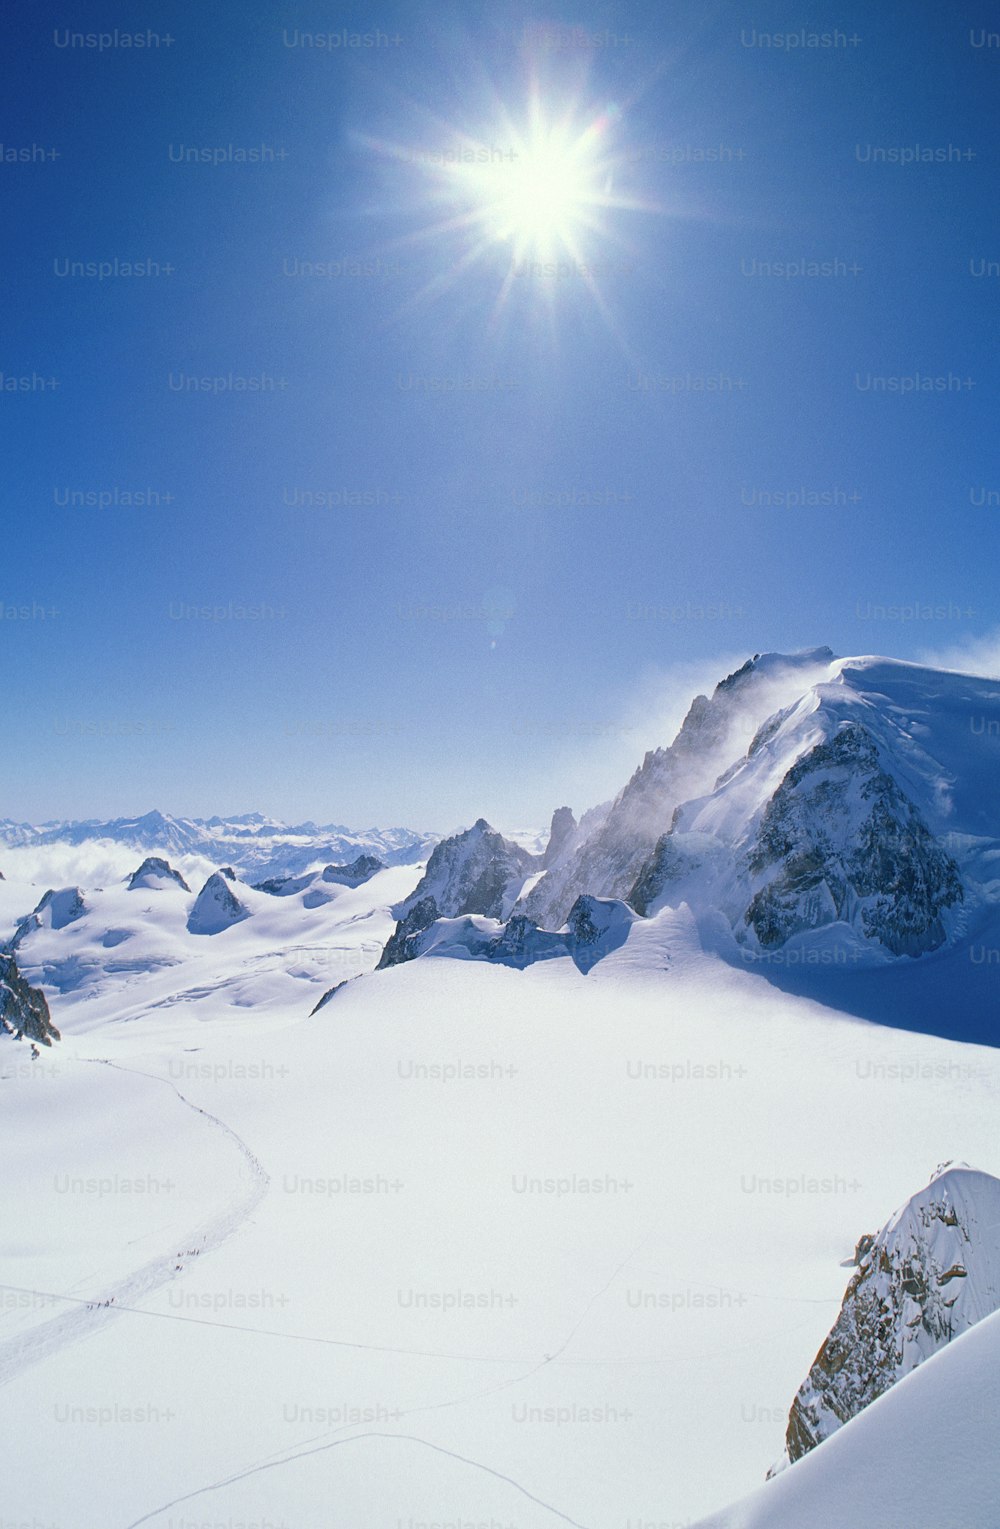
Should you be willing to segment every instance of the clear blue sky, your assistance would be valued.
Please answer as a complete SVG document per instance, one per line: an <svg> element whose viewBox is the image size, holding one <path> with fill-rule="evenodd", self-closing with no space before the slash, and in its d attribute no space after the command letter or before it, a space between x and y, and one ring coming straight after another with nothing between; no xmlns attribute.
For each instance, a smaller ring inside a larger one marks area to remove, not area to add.
<svg viewBox="0 0 1000 1529"><path fill-rule="evenodd" d="M805 16L797 5L599 4L326 5L159 1L154 5L31 5L3 21L1 422L6 483L0 593L6 698L1 817L263 810L284 817L448 828L483 814L506 825L541 821L563 799L579 810L617 788L658 734L671 683L759 650L813 646L905 656L987 635L998 625L997 361L1000 50L991 6L837 3ZM599 300L581 274L521 273L496 307L510 243L473 260L455 182L417 159L473 142L502 149L525 120L532 76L546 121L603 119L601 187L623 202L577 233L583 262L598 267ZM159 33L160 47L68 46L68 32ZM272 378L264 393L178 390L182 377ZM66 262L158 262L161 275L70 276ZM301 33L381 32L377 46L302 47ZM158 505L63 503L69 494L149 491ZM834 275L761 275L762 262L840 262ZM791 35L821 26L835 46L789 46ZM878 609L917 604L945 611L905 622ZM907 378L914 391L874 391L873 377ZM810 504L761 503L761 496L802 490ZM945 391L917 392L913 377L945 379ZM325 263L332 275L301 276L296 262ZM263 164L235 158L265 145Z"/></svg>

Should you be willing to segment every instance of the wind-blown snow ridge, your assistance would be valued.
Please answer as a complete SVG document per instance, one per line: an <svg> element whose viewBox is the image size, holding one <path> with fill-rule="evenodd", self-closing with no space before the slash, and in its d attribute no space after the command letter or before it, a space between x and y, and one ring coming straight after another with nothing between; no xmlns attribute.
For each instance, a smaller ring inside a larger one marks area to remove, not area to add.
<svg viewBox="0 0 1000 1529"><path fill-rule="evenodd" d="M580 896L626 901L643 917L686 904L702 919L723 916L740 946L766 955L795 938L832 937L868 963L921 956L953 943L1000 903L1000 803L996 786L1000 724L1000 683L882 658L836 658L828 648L795 655L758 655L718 684L711 698L696 697L673 744L650 753L612 804L575 822L568 808L558 809L540 873L530 878L512 910L525 921L513 934L523 951L525 927L554 935ZM486 898L445 907L426 882L405 911L385 963L423 953L447 954L448 941L422 935L435 919L463 914L503 917ZM435 855L460 861L467 849L461 835L440 845ZM551 939L532 940L539 959L550 954ZM451 941L456 955L474 953L465 937Z"/></svg>

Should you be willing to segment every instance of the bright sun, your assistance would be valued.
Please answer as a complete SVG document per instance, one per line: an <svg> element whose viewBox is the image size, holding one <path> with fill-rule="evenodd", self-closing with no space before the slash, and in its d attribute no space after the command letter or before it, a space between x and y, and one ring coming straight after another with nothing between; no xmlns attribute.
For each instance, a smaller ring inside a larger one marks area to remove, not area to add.
<svg viewBox="0 0 1000 1529"><path fill-rule="evenodd" d="M495 308L498 313L517 288L542 294L550 307L557 291L568 285L584 285L607 315L599 284L602 274L615 273L606 258L608 244L625 248L618 224L621 210L655 210L652 203L629 194L622 186L629 177L627 156L614 144L622 113L616 105L583 112L578 100L565 99L560 109L537 88L529 93L525 114L519 121L495 102L492 130L474 138L436 121L435 143L417 147L366 140L371 146L406 170L406 198L422 221L404 242L433 246L441 263L418 297L429 300L453 288L467 272L486 266L499 282ZM580 279L571 284L551 279L569 275ZM540 278L530 283L516 280L524 275Z"/></svg>
<svg viewBox="0 0 1000 1529"><path fill-rule="evenodd" d="M472 218L484 236L511 243L515 259L534 258L547 262L565 251L578 257L582 236L597 223L597 212L611 201L602 185L596 128L574 135L564 127L549 126L539 121L526 136L514 136L510 145L488 145L489 162L470 166L465 178Z"/></svg>

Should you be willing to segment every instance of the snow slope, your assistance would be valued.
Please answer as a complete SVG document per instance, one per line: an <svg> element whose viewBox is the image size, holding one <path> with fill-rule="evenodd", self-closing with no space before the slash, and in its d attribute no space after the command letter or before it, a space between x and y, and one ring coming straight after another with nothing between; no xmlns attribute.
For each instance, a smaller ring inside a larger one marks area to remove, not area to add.
<svg viewBox="0 0 1000 1529"><path fill-rule="evenodd" d="M144 890L130 885L130 875L104 888L59 889L38 899L41 911L18 920L19 910L39 892L8 881L0 884L0 915L17 928L16 957L25 979L46 991L62 1016L85 1015L88 1026L135 1018L161 1006L170 1008L209 996L238 1010L279 1011L291 1019L308 1013L328 987L374 967L394 926L390 907L413 888L422 866L387 868L356 888L325 880L322 871L302 878L297 891L279 898L216 871L198 890L186 890L167 876Z"/></svg>
<svg viewBox="0 0 1000 1529"><path fill-rule="evenodd" d="M987 1318L910 1374L817 1449L748 1498L721 1513L699 1521L696 1529L844 1529L844 1525L873 1525L880 1529L996 1529L1000 1499L1000 1456L996 1448L996 1421L1000 1406L1000 1312Z"/></svg>
<svg viewBox="0 0 1000 1529"><path fill-rule="evenodd" d="M237 973L262 910L210 940L221 982L192 984L190 959L148 983L173 981L178 1001L146 1003L111 980L91 998L67 993L58 1015L65 1037L44 1074L13 1045L0 1055L7 1166L0 1302L61 1301L1 1308L0 1379L11 1415L47 1421L18 1437L18 1470L4 1505L9 1517L90 1528L265 1521L295 1525L473 1522L534 1525L683 1524L753 1490L781 1450L788 1403L837 1313L856 1236L911 1192L916 1158L966 1157L997 1173L998 1052L933 1039L906 1038L913 1075L899 1079L900 1034L843 1018L705 954L695 920L684 911L641 921L584 976L568 956L520 970L480 962L419 960L351 982L309 1019L277 972ZM114 1179L169 1178L171 1192L128 1195ZM64 1174L98 1188L64 1190ZM258 1002L234 1006L234 986ZM64 1306L86 1314L60 1326Z"/></svg>
<svg viewBox="0 0 1000 1529"><path fill-rule="evenodd" d="M842 1310L791 1406L784 1464L801 1458L941 1348L1000 1308L1000 1180L960 1164L942 1166L927 1186L908 1200L878 1233L859 1244L859 1266L845 1294Z"/></svg>

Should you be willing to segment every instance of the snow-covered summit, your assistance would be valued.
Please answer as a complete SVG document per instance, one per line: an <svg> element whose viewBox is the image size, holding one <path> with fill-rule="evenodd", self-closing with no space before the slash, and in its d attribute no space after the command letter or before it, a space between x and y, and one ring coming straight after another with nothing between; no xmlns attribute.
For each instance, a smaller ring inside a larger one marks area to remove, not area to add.
<svg viewBox="0 0 1000 1529"><path fill-rule="evenodd" d="M211 935L219 933L250 916L250 909L239 899L229 883L236 880L234 873L227 867L212 874L205 883L192 906L187 922L188 931L194 934Z"/></svg>
<svg viewBox="0 0 1000 1529"><path fill-rule="evenodd" d="M649 752L614 802L575 819L569 808L557 809L546 853L524 882L511 911L535 930L558 932L580 897L628 902L643 918L687 904L700 920L724 919L739 948L766 957L792 939L830 941L869 964L923 955L955 942L1000 903L1000 794L997 789L997 741L1000 736L1000 682L883 658L837 658L828 647L791 655L759 654L717 684L711 697L696 696L673 743ZM460 836L437 847L424 880L399 914L401 928L384 964L455 943L413 939L435 920L468 914L506 919L495 864L488 894L464 895L469 838ZM525 940L520 930L518 951L549 955L551 941ZM503 886L512 889L522 868L505 863Z"/></svg>
<svg viewBox="0 0 1000 1529"><path fill-rule="evenodd" d="M744 755L734 760L710 792L681 804L631 891L644 914L686 900L694 906L722 909L740 939L768 949L783 944L790 936L831 926L895 956L936 949L963 926L962 909L997 900L1000 805L996 784L996 740L1000 730L1000 684L882 658L851 658L832 663L826 676L761 724Z"/></svg>
<svg viewBox="0 0 1000 1529"><path fill-rule="evenodd" d="M419 953L412 939L438 919L474 914L494 919L507 919L528 875L539 867L537 857L505 838L480 817L472 827L440 842L431 854L424 874L411 895L393 908L398 927L386 947L381 964L388 967Z"/></svg>
<svg viewBox="0 0 1000 1529"><path fill-rule="evenodd" d="M760 725L781 705L789 704L811 684L829 675L836 660L830 648L818 648L791 655L759 654L718 683L711 697L696 695L675 739L667 746L650 750L612 804L589 825L585 816L574 834L564 837L560 855L525 898L523 911L543 926L556 929L564 921L576 897L583 893L604 897L627 897L659 836L668 830L677 805L712 788L720 774L747 748Z"/></svg>
<svg viewBox="0 0 1000 1529"><path fill-rule="evenodd" d="M191 888L180 873L171 867L168 861L162 857L148 856L128 879L128 887L130 891L150 890L154 891L171 889L176 887L190 893Z"/></svg>
<svg viewBox="0 0 1000 1529"><path fill-rule="evenodd" d="M45 892L31 913L21 920L10 942L10 950L17 950L30 935L40 929L61 930L81 917L87 908L81 887L73 886L57 889L50 889Z"/></svg>

